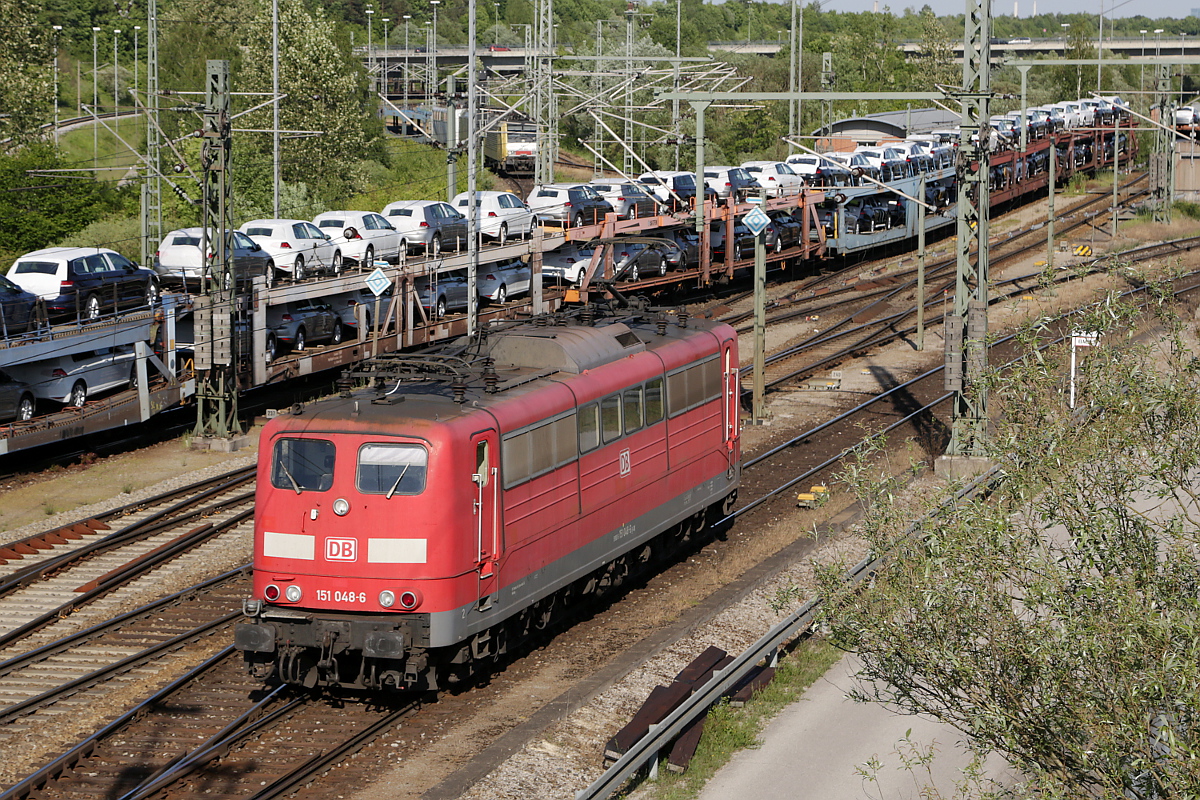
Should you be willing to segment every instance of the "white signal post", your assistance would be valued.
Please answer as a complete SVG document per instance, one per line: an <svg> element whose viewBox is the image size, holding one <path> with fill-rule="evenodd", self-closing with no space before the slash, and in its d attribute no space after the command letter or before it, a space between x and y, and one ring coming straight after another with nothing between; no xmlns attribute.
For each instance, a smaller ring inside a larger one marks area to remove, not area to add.
<svg viewBox="0 0 1200 800"><path fill-rule="evenodd" d="M1069 399L1069 408L1075 409L1076 383L1076 366L1077 362L1076 353L1078 347L1091 347L1098 344L1099 332L1085 332L1077 331L1072 333L1071 341L1070 376Z"/></svg>

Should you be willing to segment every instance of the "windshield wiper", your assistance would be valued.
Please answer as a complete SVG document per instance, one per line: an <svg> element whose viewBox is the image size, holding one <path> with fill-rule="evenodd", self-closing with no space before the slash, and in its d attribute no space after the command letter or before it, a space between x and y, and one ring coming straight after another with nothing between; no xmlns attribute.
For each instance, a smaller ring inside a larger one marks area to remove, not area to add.
<svg viewBox="0 0 1200 800"><path fill-rule="evenodd" d="M302 489L285 464L282 459L278 459L277 463L291 483L297 495L302 494Z"/></svg>
<svg viewBox="0 0 1200 800"><path fill-rule="evenodd" d="M401 471L397 479L387 493L385 499L391 500L390 499L396 491L411 464L406 464Z"/></svg>

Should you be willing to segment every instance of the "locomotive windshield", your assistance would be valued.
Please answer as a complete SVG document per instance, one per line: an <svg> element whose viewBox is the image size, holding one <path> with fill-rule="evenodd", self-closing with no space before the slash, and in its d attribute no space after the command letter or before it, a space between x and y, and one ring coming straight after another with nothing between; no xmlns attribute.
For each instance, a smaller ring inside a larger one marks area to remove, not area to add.
<svg viewBox="0 0 1200 800"><path fill-rule="evenodd" d="M271 484L277 488L294 490L298 495L303 491L328 491L332 486L335 455L334 443L326 440L314 439L284 438L276 443L272 467Z"/></svg>
<svg viewBox="0 0 1200 800"><path fill-rule="evenodd" d="M385 494L389 499L395 494L413 495L421 493L425 488L428 453L423 446L406 444L364 444L359 451L357 473L357 486L359 491L366 494Z"/></svg>

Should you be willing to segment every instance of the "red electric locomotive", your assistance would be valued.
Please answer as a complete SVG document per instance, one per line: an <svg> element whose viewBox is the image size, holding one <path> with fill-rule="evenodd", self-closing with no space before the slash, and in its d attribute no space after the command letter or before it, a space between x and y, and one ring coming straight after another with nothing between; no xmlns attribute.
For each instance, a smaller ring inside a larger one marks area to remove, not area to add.
<svg viewBox="0 0 1200 800"><path fill-rule="evenodd" d="M646 313L606 319L553 317L512 325L428 356L380 357L347 374L344 382L370 385L284 414L269 423L261 435L255 519L254 589L234 638L253 675L299 684L368 689L432 689L456 681L546 623L582 596L603 592L657 548L675 546L715 505L729 511L740 480L738 356L736 332L724 324Z"/></svg>

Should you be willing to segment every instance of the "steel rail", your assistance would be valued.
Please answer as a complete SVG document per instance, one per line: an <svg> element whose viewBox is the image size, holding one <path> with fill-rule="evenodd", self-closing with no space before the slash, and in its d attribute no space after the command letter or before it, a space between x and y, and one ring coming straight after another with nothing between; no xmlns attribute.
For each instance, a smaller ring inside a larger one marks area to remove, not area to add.
<svg viewBox="0 0 1200 800"><path fill-rule="evenodd" d="M204 526L160 548L155 552L145 554L102 578L103 582L75 595L57 607L0 636L0 647L6 646L59 619L66 613L78 608L165 563L181 553L193 548L237 526L253 515L253 506L216 525ZM243 497L238 504L248 503L248 498Z"/></svg>
<svg viewBox="0 0 1200 800"><path fill-rule="evenodd" d="M251 465L140 501L128 504L104 513L83 519L4 545L8 547L18 544L32 546L61 530L78 526L87 526L88 522L106 522L178 497L186 498L166 507L123 529L84 546L15 571L0 579L0 597L49 573L55 571L74 560L124 544L130 539L160 529L151 527L168 517L175 516L210 497L252 480L256 467ZM191 494L201 487L208 487L196 494Z"/></svg>
<svg viewBox="0 0 1200 800"><path fill-rule="evenodd" d="M0 791L0 800L19 800L75 767L82 760L90 756L100 742L123 728L128 724L146 715L152 708L206 673L237 652L232 644L225 648L183 675L176 679L99 730L12 786Z"/></svg>
<svg viewBox="0 0 1200 800"><path fill-rule="evenodd" d="M251 568L249 563L157 600L85 629L74 633L27 652L20 654L0 663L0 678L31 663L40 661L112 630L118 629L128 622L190 599L209 590L248 574Z"/></svg>
<svg viewBox="0 0 1200 800"><path fill-rule="evenodd" d="M611 796L648 763L656 762L660 753L669 743L747 675L762 660L775 658L784 642L806 633L825 598L812 598L786 619L775 625L754 644L745 650L726 668L715 672L709 681L639 740L593 783L575 795L575 800L598 800ZM966 484L929 514L913 522L906 531L906 536L915 535L926 523L950 504L984 489L989 489L1003 478L1003 470L996 466ZM876 573L890 558L890 554L868 554L842 577L848 585L855 586ZM953 393L947 393L872 436L884 434L951 397ZM749 462L747 466L757 463L802 439L806 435L801 435ZM812 475L859 448L860 442L805 475ZM1064 341L1067 336L1060 336L1040 345L1039 351ZM1175 296L1200 288L1200 283L1174 290ZM767 495L774 496L805 477L801 476ZM715 524L720 524L749 510L749 505ZM1145 291L1145 287L1138 287L1121 294L1126 297ZM907 383L925 378L945 368L938 367ZM1077 309L1058 318L1061 322L1078 313ZM1006 366L1026 357L1023 353L1007 362ZM1008 336L993 345L1015 338Z"/></svg>
<svg viewBox="0 0 1200 800"><path fill-rule="evenodd" d="M151 660L161 654L190 642L242 616L242 611L238 609L197 626L191 630L165 640L151 647L61 685L53 689L0 710L0 724L7 722L127 670Z"/></svg>

